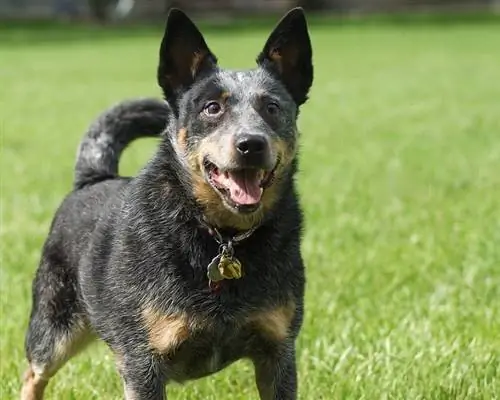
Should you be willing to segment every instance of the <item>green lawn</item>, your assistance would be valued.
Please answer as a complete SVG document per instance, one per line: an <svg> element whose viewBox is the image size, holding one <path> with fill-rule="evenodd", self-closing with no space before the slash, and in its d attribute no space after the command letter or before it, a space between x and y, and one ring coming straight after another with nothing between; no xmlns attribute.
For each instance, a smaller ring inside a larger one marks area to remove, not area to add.
<svg viewBox="0 0 500 400"><path fill-rule="evenodd" d="M308 270L305 322L298 344L301 399L500 399L500 26L469 22L462 24L378 24L311 25L316 73L311 99L301 111L301 170L298 180L307 221L303 251ZM16 399L25 365L23 343L31 302L31 282L52 215L65 193L71 188L76 146L87 125L102 109L125 97L160 95L154 79L161 29L130 31L96 32L96 28L79 28L74 32L38 29L26 32L9 26L0 32L0 101L2 213L1 230L1 290L0 399ZM110 352L100 343L68 364L48 386L48 399L121 399L121 385ZM256 399L251 366L243 361L217 375L169 390L170 399ZM268 29L209 31L206 38L223 65L230 67L250 67L272 26ZM144 140L127 151L122 164L123 173L134 173L154 150L154 142Z"/></svg>

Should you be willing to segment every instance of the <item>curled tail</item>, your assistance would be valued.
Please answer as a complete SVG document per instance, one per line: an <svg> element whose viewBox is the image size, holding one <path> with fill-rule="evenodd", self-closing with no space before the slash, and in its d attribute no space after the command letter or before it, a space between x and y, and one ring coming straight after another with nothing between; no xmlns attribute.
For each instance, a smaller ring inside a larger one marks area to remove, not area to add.
<svg viewBox="0 0 500 400"><path fill-rule="evenodd" d="M118 176L118 164L121 153L129 143L138 138L145 137L159 137L166 127L170 110L164 101L150 98L123 101L105 111L92 123L80 144L78 151L75 172L74 188L78 189L90 184Z"/></svg>

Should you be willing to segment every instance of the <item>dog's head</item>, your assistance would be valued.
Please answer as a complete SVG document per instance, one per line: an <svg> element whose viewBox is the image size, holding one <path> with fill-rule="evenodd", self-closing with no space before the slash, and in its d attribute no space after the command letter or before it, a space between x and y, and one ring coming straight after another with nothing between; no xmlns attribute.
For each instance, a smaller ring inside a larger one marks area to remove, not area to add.
<svg viewBox="0 0 500 400"><path fill-rule="evenodd" d="M257 224L273 206L280 195L281 183L290 176L296 154L297 129L296 122L299 108L306 100L313 78L312 51L306 21L302 9L296 8L285 15L272 32L257 59L257 68L243 71L233 71L222 69L217 65L217 59L208 47L201 33L194 24L182 11L174 9L170 12L160 50L160 60L158 70L158 81L168 102L176 115L175 137L171 137L177 154L190 174L193 193L196 199L204 208L206 218L215 226L248 229Z"/></svg>

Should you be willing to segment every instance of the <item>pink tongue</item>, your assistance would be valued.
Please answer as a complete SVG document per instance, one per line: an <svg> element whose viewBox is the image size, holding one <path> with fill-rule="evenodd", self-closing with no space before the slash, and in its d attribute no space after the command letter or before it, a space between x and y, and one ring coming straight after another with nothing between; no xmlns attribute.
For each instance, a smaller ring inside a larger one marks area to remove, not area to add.
<svg viewBox="0 0 500 400"><path fill-rule="evenodd" d="M217 176L215 180L229 190L231 200L240 205L248 205L257 204L261 199L263 190L260 186L260 180L255 170L235 173L231 172L226 172Z"/></svg>
<svg viewBox="0 0 500 400"><path fill-rule="evenodd" d="M260 187L260 183L255 174L247 175L249 174L240 174L236 175L232 173L228 173L227 187L230 191L231 200L239 204L255 204L260 201L262 193L262 188Z"/></svg>

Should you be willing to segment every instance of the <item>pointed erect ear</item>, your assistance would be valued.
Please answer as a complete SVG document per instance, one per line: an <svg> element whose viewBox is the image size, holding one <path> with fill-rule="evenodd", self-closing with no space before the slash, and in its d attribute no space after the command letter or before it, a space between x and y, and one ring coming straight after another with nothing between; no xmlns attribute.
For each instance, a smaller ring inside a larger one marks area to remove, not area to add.
<svg viewBox="0 0 500 400"><path fill-rule="evenodd" d="M158 82L164 93L165 97L170 104L175 103L176 97L183 91L188 89L195 79L205 72L215 69L217 64L217 59L210 51L202 35L193 22L189 19L185 13L177 9L172 9L168 16L164 36L161 44L159 58L159 64L157 74Z"/></svg>
<svg viewBox="0 0 500 400"><path fill-rule="evenodd" d="M307 95L313 80L312 51L306 19L302 8L298 7L288 12L277 25L271 34L266 43L263 50L257 58L257 63L262 67L273 73L282 81L297 104L301 106L307 99Z"/></svg>

